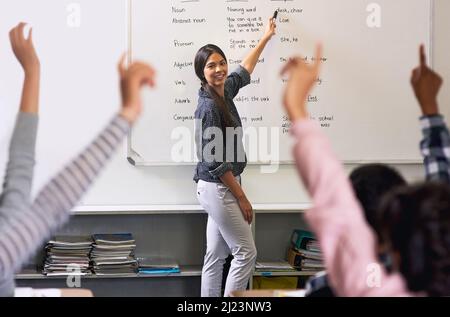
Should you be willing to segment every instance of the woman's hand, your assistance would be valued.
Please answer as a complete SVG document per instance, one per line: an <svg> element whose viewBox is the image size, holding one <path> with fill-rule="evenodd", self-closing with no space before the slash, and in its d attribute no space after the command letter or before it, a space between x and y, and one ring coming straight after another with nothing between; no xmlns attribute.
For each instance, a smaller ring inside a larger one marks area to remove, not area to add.
<svg viewBox="0 0 450 317"><path fill-rule="evenodd" d="M270 17L268 25L266 28L266 32L258 43L256 47L252 49L248 55L244 59L240 65L245 68L250 74L252 74L261 55L263 51L267 44L275 33L276 29L275 19L271 18Z"/></svg>
<svg viewBox="0 0 450 317"><path fill-rule="evenodd" d="M265 33L263 37L264 38L268 40L270 40L276 33L276 23L275 19L271 18L270 18L267 25Z"/></svg>
<svg viewBox="0 0 450 317"><path fill-rule="evenodd" d="M253 217L253 209L251 204L248 200L245 195L238 199L238 203L245 220L250 224L252 223Z"/></svg>
<svg viewBox="0 0 450 317"><path fill-rule="evenodd" d="M121 59L118 66L119 71L122 100L122 108L121 115L132 124L135 122L141 113L142 109L141 96L140 97L141 88L146 85L153 88L155 85L155 70L150 66L141 62L134 62L129 67L125 67L125 62L126 54Z"/></svg>

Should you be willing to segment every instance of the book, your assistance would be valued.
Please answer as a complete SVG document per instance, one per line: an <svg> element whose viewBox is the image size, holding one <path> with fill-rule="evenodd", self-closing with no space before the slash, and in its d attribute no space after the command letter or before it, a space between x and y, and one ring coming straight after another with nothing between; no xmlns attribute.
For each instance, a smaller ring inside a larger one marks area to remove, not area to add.
<svg viewBox="0 0 450 317"><path fill-rule="evenodd" d="M291 248L288 252L288 261L291 266L298 270L305 271L320 271L324 269L324 264L320 253L303 250L298 250Z"/></svg>
<svg viewBox="0 0 450 317"><path fill-rule="evenodd" d="M323 260L322 254L318 252L301 249L292 248L295 252L305 258L313 259L321 261Z"/></svg>
<svg viewBox="0 0 450 317"><path fill-rule="evenodd" d="M297 249L306 249L307 243L311 241L316 241L316 240L312 232L300 229L296 229L298 230L294 230L291 236L291 244Z"/></svg>
<svg viewBox="0 0 450 317"><path fill-rule="evenodd" d="M139 269L148 270L167 270L178 269L179 271L179 264L174 260L170 258L158 256L150 256L148 257L138 257L137 259L139 267Z"/></svg>
<svg viewBox="0 0 450 317"><path fill-rule="evenodd" d="M133 244L135 243L135 239L133 237L131 233L118 233L116 234L95 234L92 236L95 243L98 244L110 244L114 245L119 244Z"/></svg>
<svg viewBox="0 0 450 317"><path fill-rule="evenodd" d="M89 246L93 243L92 238L91 236L55 236L52 240L48 241L48 244L52 245L65 246Z"/></svg>
<svg viewBox="0 0 450 317"><path fill-rule="evenodd" d="M265 262L257 261L255 267L256 271L269 271L286 272L295 271L295 269L286 261L285 261L279 260L281 261L269 262Z"/></svg>
<svg viewBox="0 0 450 317"><path fill-rule="evenodd" d="M156 274L154 275L161 274L169 274L180 273L180 268L178 267L176 268L160 269L154 268L156 269L151 269L139 268L139 274Z"/></svg>

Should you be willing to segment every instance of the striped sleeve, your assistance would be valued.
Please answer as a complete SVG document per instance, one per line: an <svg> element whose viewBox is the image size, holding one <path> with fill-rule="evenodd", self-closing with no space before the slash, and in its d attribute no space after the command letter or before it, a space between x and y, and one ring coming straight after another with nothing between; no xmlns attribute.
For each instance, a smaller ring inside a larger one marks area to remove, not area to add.
<svg viewBox="0 0 450 317"><path fill-rule="evenodd" d="M100 135L77 157L49 182L41 191L28 212L13 214L1 220L0 225L0 276L1 280L10 278L20 267L51 234L56 229L68 220L71 210L77 203L97 176L129 130L129 123L120 116L116 116Z"/></svg>

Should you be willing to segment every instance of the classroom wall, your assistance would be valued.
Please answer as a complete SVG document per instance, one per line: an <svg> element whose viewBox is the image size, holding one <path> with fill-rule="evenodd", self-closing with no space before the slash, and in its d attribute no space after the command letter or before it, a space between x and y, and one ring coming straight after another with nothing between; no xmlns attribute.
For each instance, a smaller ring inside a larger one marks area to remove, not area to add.
<svg viewBox="0 0 450 317"><path fill-rule="evenodd" d="M92 190L83 201L83 205L128 205L197 204L195 193L195 185L192 180L193 168L188 166L174 167L133 167L125 160L126 144L117 154ZM309 199L298 179L294 166L280 166L279 172L272 174L261 174L259 166L249 166L243 176L243 184L252 203L274 203L308 203ZM450 10L450 0L435 0L435 39L434 62L435 66L443 76L447 83L443 88L440 95L440 103L442 108L450 108L450 60L448 56L450 52L450 37L448 33L450 26L450 21L446 15ZM395 165L409 181L418 181L423 179L423 167L419 165ZM346 170L351 171L356 165L347 165ZM417 107L414 103L411 107Z"/></svg>

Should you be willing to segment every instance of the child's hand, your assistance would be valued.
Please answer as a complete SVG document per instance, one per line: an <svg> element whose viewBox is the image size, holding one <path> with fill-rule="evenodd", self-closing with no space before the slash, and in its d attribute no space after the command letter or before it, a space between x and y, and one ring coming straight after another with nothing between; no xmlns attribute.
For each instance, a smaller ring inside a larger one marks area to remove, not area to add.
<svg viewBox="0 0 450 317"><path fill-rule="evenodd" d="M435 115L439 113L437 98L438 93L443 82L442 78L436 73L427 66L426 62L426 58L424 46L422 45L420 48L420 66L414 69L411 78L411 82L413 89L421 107L423 115Z"/></svg>
<svg viewBox="0 0 450 317"><path fill-rule="evenodd" d="M300 57L292 58L284 67L282 71L282 75L287 74L289 75L289 80L284 95L284 105L291 120L292 121L307 117L306 101L309 94L318 79L322 57L322 48L319 44L316 51L316 55L314 63L311 65L306 64L304 60Z"/></svg>
<svg viewBox="0 0 450 317"><path fill-rule="evenodd" d="M125 66L125 54L121 59L118 66L120 78L122 101L122 108L121 115L131 123L134 123L141 113L142 109L140 93L142 86L148 85L150 88L155 86L154 76L155 78L155 72L152 67L144 63L138 62L133 62L127 69Z"/></svg>
<svg viewBox="0 0 450 317"><path fill-rule="evenodd" d="M11 30L9 34L12 47L14 53L17 59L22 66L26 74L29 74L39 72L40 68L40 62L35 50L33 43L33 33L31 28L29 34L29 36L27 40L24 35L24 29L27 23L20 23L16 27Z"/></svg>

